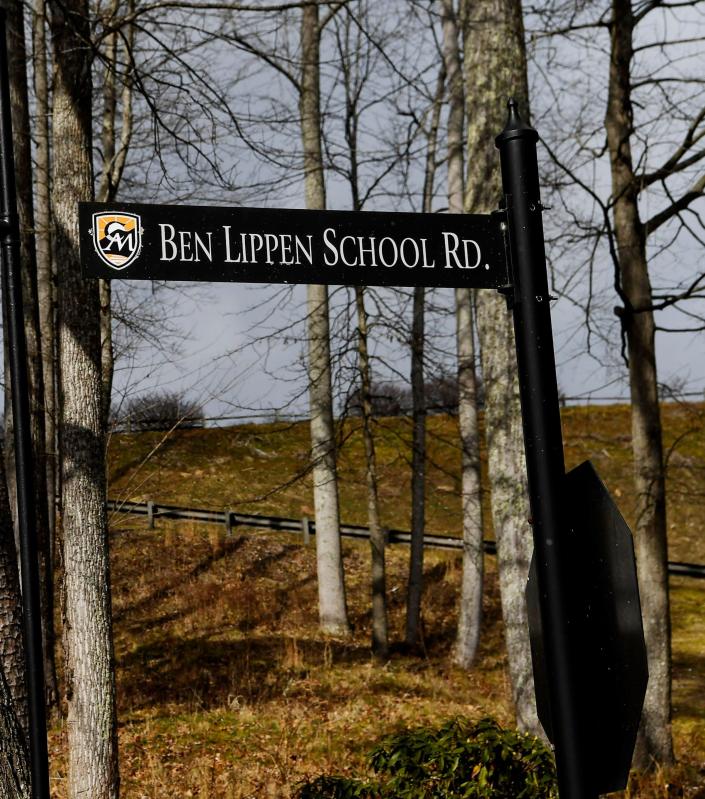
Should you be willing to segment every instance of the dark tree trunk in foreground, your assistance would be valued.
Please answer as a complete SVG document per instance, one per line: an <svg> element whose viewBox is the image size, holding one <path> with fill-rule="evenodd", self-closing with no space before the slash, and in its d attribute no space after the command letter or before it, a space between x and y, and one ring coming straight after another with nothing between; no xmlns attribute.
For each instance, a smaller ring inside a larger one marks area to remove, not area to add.
<svg viewBox="0 0 705 799"><path fill-rule="evenodd" d="M1 0L0 5L7 13L8 48L17 198L20 232L20 258L23 302L27 348L32 454L34 473L43 477L46 473L44 403L44 393L37 280L37 265L34 238L34 221L32 187L32 163L26 66L27 60L25 45L23 5L15 0ZM54 654L54 641L53 566L51 554L46 485L42 478L35 481L34 501L38 541L40 577L40 597L42 617L42 637L47 703L50 708L55 706L58 700ZM12 426L11 401L6 404L6 446L8 480L14 500L14 444ZM10 396L10 368L6 366L6 399Z"/></svg>
<svg viewBox="0 0 705 799"><path fill-rule="evenodd" d="M31 799L31 778L27 753L22 729L15 714L10 687L0 667L0 799Z"/></svg>
<svg viewBox="0 0 705 799"><path fill-rule="evenodd" d="M614 228L624 308L621 319L627 342L632 413L632 445L637 502L634 538L648 659L649 678L636 753L636 762L641 767L651 766L654 761L665 765L673 761L671 726L671 653L667 558L666 498L661 426L656 367L654 314L650 309L652 297L646 254L646 231L639 214L638 195L640 188L632 161L631 138L634 133L631 99L631 67L634 18L629 0L615 0L613 4L609 89L606 124L611 166Z"/></svg>
<svg viewBox="0 0 705 799"><path fill-rule="evenodd" d="M355 293L358 322L358 354L361 389L363 433L366 461L366 475L368 504L368 523L370 534L372 586L372 651L378 658L386 658L389 649L387 615L385 562L385 533L381 525L379 511L376 458L372 426L371 382L368 343L368 328L363 287L355 287Z"/></svg>
<svg viewBox="0 0 705 799"><path fill-rule="evenodd" d="M498 549L497 558L510 679L518 727L536 734L543 734L536 712L525 599L524 594L533 545L529 521L529 505L512 319L504 299L495 292L483 291L477 294L477 316L485 397L485 423L488 453L493 525ZM467 160L468 166L465 211L469 213L487 213L496 209L501 193L499 159L494 140L505 124L507 98L513 94L520 100L525 119L528 95L523 23L520 0L478 0L469 4L465 30L465 76L467 113L469 121Z"/></svg>
<svg viewBox="0 0 705 799"><path fill-rule="evenodd" d="M335 441L332 400L328 289L323 285L308 285L309 386L311 427L311 454L313 466L313 486L316 523L317 572L319 592L319 617L322 630L331 634L346 635L350 632L347 611L339 520ZM300 91L300 111L303 148L306 207L310 209L324 209L326 203L321 140L320 87L319 69L320 31L317 4L302 9L301 46L302 67Z"/></svg>
<svg viewBox="0 0 705 799"><path fill-rule="evenodd" d="M7 682L14 705L14 712L25 734L28 732L28 701L26 683L26 668L24 652L22 600L20 590L17 553L15 544L11 511L5 481L4 465L0 458L0 667Z"/></svg>
<svg viewBox="0 0 705 799"><path fill-rule="evenodd" d="M68 791L69 798L116 799L119 789L107 526L105 508L105 437L103 421L98 282L80 278L76 202L93 198L91 151L91 58L88 8L86 0L64 0L50 3L54 58L53 168L54 252L59 278L62 459L63 559L64 567L63 596L65 668L68 709L67 729L69 750Z"/></svg>

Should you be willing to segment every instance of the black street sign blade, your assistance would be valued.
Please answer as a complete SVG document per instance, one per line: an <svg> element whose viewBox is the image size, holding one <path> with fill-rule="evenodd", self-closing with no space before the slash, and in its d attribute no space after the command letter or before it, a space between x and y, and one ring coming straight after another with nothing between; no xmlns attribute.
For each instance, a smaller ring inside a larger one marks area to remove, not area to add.
<svg viewBox="0 0 705 799"><path fill-rule="evenodd" d="M570 584L568 620L572 663L580 689L579 722L590 750L587 754L596 793L604 793L624 789L628 778L648 677L647 664L634 552L631 532L591 463L585 462L565 475L565 505L568 524ZM549 692L538 603L538 589L535 564L533 560L526 592L538 713L547 735L551 738Z"/></svg>
<svg viewBox="0 0 705 799"><path fill-rule="evenodd" d="M495 288L507 284L507 269L500 215L468 215L330 211L163 205L80 203L79 210L83 275L102 278L355 285Z"/></svg>

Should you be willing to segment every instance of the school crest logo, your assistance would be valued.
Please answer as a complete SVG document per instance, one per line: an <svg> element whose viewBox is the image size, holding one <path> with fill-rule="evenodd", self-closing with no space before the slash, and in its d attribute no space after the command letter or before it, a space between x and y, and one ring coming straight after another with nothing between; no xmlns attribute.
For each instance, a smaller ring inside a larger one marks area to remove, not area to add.
<svg viewBox="0 0 705 799"><path fill-rule="evenodd" d="M117 270L124 269L134 262L140 254L142 241L142 234L141 221L139 215L125 212L101 212L93 214L92 236L94 247L101 260L109 266Z"/></svg>

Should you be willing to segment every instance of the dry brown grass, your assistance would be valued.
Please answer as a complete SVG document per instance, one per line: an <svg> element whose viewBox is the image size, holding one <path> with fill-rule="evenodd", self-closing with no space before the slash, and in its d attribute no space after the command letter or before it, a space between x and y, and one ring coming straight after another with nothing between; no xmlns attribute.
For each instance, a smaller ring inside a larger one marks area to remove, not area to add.
<svg viewBox="0 0 705 799"><path fill-rule="evenodd" d="M327 639L317 631L315 552L292 536L236 533L227 541L217 528L158 521L154 532L144 530L144 520L115 518L112 539L115 625L123 796L129 799L172 797L290 797L297 780L318 772L360 773L367 748L380 735L398 725L433 722L459 714L476 718L489 713L508 725L512 723L494 560L488 557L484 637L477 667L467 674L453 666L450 659L461 565L457 555L428 552L424 606L425 649L417 654L394 651L387 663L376 663L369 654L369 557L365 543L345 543L346 575L354 634L350 640ZM286 486L260 503L237 502L286 482L306 461L306 428L280 425L182 432L170 439L147 464L135 470L153 444L152 435L119 437L112 442L113 494L212 507L230 507L295 516L310 512L310 486L306 479ZM680 764L674 769L636 780L626 795L634 799L705 796L705 685L705 584L681 578L672 581L674 650L674 733ZM666 408L668 443L680 439L671 456L671 558L704 561L702 480L705 452L699 406L684 409ZM631 503L628 409L569 409L564 415L569 467L590 454L629 519ZM432 452L429 491L429 529L451 533L458 528L457 454L453 419L431 418ZM379 427L384 523L402 528L408 524L408 432L403 420L385 420ZM364 523L364 494L357 434L349 432L341 464L344 521ZM402 640L407 553L403 547L389 548L388 584L392 638ZM57 799L64 797L65 741L60 726L51 735L53 782Z"/></svg>

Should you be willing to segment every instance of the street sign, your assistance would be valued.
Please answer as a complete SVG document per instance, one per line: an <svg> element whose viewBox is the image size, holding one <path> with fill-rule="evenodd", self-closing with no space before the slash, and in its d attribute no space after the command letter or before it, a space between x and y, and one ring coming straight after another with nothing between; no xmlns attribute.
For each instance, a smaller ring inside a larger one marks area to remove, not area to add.
<svg viewBox="0 0 705 799"><path fill-rule="evenodd" d="M403 286L497 288L508 283L501 215L468 215L330 211L195 206L81 203L79 209L83 274L90 277L169 280Z"/></svg>
<svg viewBox="0 0 705 799"><path fill-rule="evenodd" d="M563 566L570 574L567 608L568 639L571 662L579 686L577 724L585 757L591 764L589 775L592 791L602 794L626 788L648 677L647 664L634 552L631 533L610 495L589 461L566 473L564 485L566 532L566 561ZM550 686L546 671L544 641L539 604L536 557L534 553L526 592L538 716L548 736L553 742L550 706Z"/></svg>

